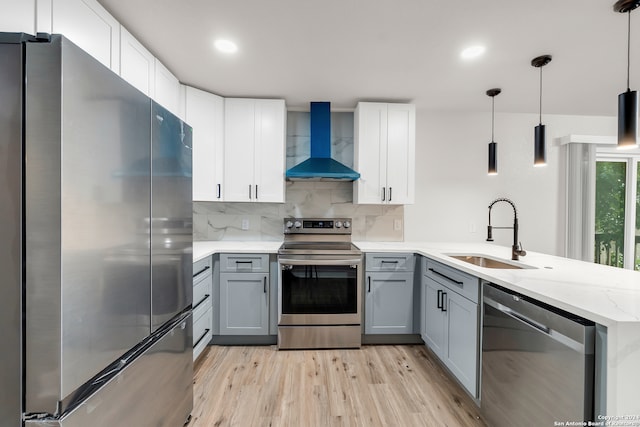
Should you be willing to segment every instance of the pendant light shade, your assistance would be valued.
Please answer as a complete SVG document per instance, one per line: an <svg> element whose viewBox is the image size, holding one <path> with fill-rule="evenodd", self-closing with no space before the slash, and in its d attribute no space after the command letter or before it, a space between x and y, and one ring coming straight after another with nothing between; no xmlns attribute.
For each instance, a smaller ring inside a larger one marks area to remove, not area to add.
<svg viewBox="0 0 640 427"><path fill-rule="evenodd" d="M534 166L542 166L546 165L546 138L545 125L540 124L535 127L534 132Z"/></svg>
<svg viewBox="0 0 640 427"><path fill-rule="evenodd" d="M492 98L492 134L491 141L488 146L488 175L497 175L498 172L497 167L497 144L494 140L494 112L495 96L501 93L501 89L497 88L494 88L487 91L486 94Z"/></svg>
<svg viewBox="0 0 640 427"><path fill-rule="evenodd" d="M552 55L543 55L535 58L531 61L531 65L540 69L540 80L539 113L539 125L535 127L534 134L534 166L538 167L546 165L546 136L545 127L542 123L541 116L542 118L542 68L552 60Z"/></svg>
<svg viewBox="0 0 640 427"><path fill-rule="evenodd" d="M620 149L627 149L636 148L638 144L638 92L628 90L618 96L618 143L617 147Z"/></svg>
<svg viewBox="0 0 640 427"><path fill-rule="evenodd" d="M630 28L631 11L640 6L640 0L619 0L613 6L614 11L628 14L628 29L627 52L627 90L618 96L618 141L617 148L622 149L629 149L638 147L638 95L637 91L631 91L629 78L630 74Z"/></svg>

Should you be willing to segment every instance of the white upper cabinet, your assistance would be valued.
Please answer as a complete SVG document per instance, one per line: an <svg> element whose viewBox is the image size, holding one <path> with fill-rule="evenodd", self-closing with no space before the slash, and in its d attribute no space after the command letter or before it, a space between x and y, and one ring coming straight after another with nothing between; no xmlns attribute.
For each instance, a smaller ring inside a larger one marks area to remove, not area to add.
<svg viewBox="0 0 640 427"><path fill-rule="evenodd" d="M49 0L47 1L38 1L38 8L43 8L43 13L38 12L38 16L43 16L46 9L50 7L51 13L51 32L62 34L113 71L119 74L120 68L120 23L112 16L95 0ZM38 30L45 29L46 25L39 21Z"/></svg>
<svg viewBox="0 0 640 427"><path fill-rule="evenodd" d="M187 86L186 91L185 121L193 128L193 201L224 201L223 187L224 155L224 99L219 96Z"/></svg>
<svg viewBox="0 0 640 427"><path fill-rule="evenodd" d="M415 190L415 106L411 104L397 104L360 102L355 110L354 125L354 167L362 175L354 184L354 203L363 204L410 204L414 202Z"/></svg>
<svg viewBox="0 0 640 427"><path fill-rule="evenodd" d="M180 102L181 98L180 93L181 88L179 80L155 57L155 78L154 76L155 87L154 92L151 96L154 100L174 114L178 115L180 108Z"/></svg>
<svg viewBox="0 0 640 427"><path fill-rule="evenodd" d="M286 124L286 108L284 100L229 98L225 100L224 151L224 181L223 192L225 201L279 202L284 202L285 185L284 172Z"/></svg>
<svg viewBox="0 0 640 427"><path fill-rule="evenodd" d="M153 55L123 27L121 27L120 40L121 40L120 53L121 57L120 62L120 76L132 85L148 96L152 96L155 85L155 59Z"/></svg>

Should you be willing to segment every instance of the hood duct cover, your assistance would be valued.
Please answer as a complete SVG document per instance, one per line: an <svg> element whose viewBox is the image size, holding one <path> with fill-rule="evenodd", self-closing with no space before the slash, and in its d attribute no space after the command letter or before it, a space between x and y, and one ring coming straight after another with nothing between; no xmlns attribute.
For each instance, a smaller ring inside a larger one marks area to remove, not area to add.
<svg viewBox="0 0 640 427"><path fill-rule="evenodd" d="M352 181L356 180L360 177L359 173L339 162L331 158L331 127L330 102L311 102L310 120L311 138L311 157L299 164L286 171L286 179L291 180L346 181Z"/></svg>

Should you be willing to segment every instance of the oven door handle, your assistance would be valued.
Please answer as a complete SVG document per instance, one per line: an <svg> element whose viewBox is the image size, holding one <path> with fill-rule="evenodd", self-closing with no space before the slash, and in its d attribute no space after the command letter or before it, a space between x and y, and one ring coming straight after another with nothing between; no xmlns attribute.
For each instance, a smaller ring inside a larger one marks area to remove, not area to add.
<svg viewBox="0 0 640 427"><path fill-rule="evenodd" d="M310 259L304 260L300 259L280 258L278 260L279 264L284 267L286 265L341 265L339 266L346 265L351 266L354 268L360 266L362 261L360 257L356 258L334 259Z"/></svg>

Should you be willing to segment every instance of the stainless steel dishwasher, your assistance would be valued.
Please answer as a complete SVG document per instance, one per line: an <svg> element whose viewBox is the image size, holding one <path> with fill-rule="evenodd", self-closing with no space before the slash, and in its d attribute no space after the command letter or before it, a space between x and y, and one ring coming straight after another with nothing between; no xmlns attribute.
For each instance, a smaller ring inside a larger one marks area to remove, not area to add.
<svg viewBox="0 0 640 427"><path fill-rule="evenodd" d="M588 421L593 419L594 335L595 328L594 323L496 285L485 283L483 289L482 364L481 391L481 412L490 427L523 426L553 426L555 422Z"/></svg>

